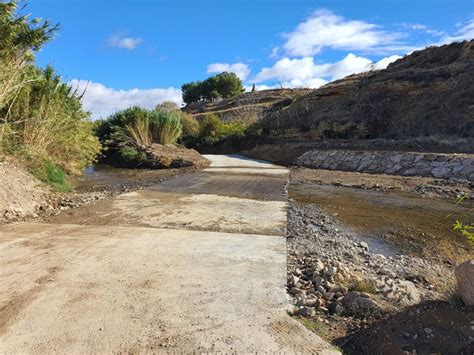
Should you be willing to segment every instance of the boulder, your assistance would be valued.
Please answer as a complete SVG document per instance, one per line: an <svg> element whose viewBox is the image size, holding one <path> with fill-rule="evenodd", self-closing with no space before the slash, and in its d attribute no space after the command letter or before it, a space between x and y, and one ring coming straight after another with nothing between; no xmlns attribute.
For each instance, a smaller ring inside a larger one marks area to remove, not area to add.
<svg viewBox="0 0 474 355"><path fill-rule="evenodd" d="M474 259L471 259L456 267L455 272L457 284L457 288L458 292L464 303L468 306L474 306Z"/></svg>
<svg viewBox="0 0 474 355"><path fill-rule="evenodd" d="M353 315L358 316L363 316L371 314L379 310L380 306L366 294L357 292L349 292L342 300L342 305L346 311Z"/></svg>

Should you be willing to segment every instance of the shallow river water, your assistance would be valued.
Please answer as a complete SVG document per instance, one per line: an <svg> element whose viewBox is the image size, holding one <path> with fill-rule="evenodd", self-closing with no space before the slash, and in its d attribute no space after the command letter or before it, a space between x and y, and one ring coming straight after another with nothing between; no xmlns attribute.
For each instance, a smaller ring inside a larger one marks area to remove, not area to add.
<svg viewBox="0 0 474 355"><path fill-rule="evenodd" d="M439 247L445 254L441 256L446 259L456 259L467 254L473 256L473 250L464 239L453 232L452 227L454 220L460 216L465 220L473 221L472 202L466 202L461 206L456 204L454 200L435 198L409 193L390 193L345 187L322 185L307 183L295 183L290 185L289 192L289 197L299 202L317 204L327 212L336 215L341 224L341 229L352 234L356 238L367 243L372 250L387 256L403 252L427 257L436 257L436 251Z"/></svg>

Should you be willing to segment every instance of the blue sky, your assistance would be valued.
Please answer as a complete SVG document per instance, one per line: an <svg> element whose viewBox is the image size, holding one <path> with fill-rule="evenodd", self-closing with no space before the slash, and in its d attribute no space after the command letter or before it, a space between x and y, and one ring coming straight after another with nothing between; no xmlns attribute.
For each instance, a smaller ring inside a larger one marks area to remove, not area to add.
<svg viewBox="0 0 474 355"><path fill-rule="evenodd" d="M349 74L374 69L384 68L388 63L414 50L433 45L474 38L474 0L378 1L342 1L268 0L260 1L206 0L202 1L174 0L123 0L119 1L31 0L26 10L36 17L48 18L61 24L61 31L36 57L40 65L52 64L62 75L65 80L81 88L86 86L85 107L93 113L93 117L100 117L131 105L154 107L158 102L169 99L179 102L181 83L201 79L223 70L235 71L249 87L254 83L261 89L274 86L295 87L316 87Z"/></svg>

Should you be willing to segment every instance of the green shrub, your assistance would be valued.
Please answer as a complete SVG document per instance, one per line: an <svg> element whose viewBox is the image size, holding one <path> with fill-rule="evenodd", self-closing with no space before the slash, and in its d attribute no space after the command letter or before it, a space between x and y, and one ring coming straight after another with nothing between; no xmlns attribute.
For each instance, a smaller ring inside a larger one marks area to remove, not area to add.
<svg viewBox="0 0 474 355"><path fill-rule="evenodd" d="M143 152L131 147L122 147L118 152L118 154L121 164L122 165L127 167L132 166L138 166L146 162L146 154Z"/></svg>
<svg viewBox="0 0 474 355"><path fill-rule="evenodd" d="M71 188L67 173L59 166L53 163L50 159L46 158L42 158L40 161L36 159L31 162L30 169L31 173L40 180L52 186L57 191L65 192L66 191L70 191Z"/></svg>
<svg viewBox="0 0 474 355"><path fill-rule="evenodd" d="M457 213L448 214L447 218L455 219L452 226L454 232L465 238L469 243L474 245L474 222L473 218L474 214L472 213L459 212ZM463 205L467 195L463 194L456 199L456 205Z"/></svg>
<svg viewBox="0 0 474 355"><path fill-rule="evenodd" d="M221 131L222 122L217 115L213 114L206 114L199 124L199 134L202 140L209 139L214 137L218 137Z"/></svg>
<svg viewBox="0 0 474 355"><path fill-rule="evenodd" d="M149 146L155 143L164 145L169 144L174 144L181 135L182 131L181 118L181 111L159 106L154 110L149 110L137 107L132 107L114 114L107 119L96 123L94 129L102 144L103 148L104 159L114 164L131 166L146 163L146 156L145 152Z"/></svg>
<svg viewBox="0 0 474 355"><path fill-rule="evenodd" d="M0 153L13 155L25 160L28 166L44 181L49 182L60 189L66 189L66 172L79 173L88 164L94 160L100 149L99 141L93 133L93 125L88 119L89 114L82 109L81 100L82 95L61 80L51 67L40 69L34 65L34 52L39 50L42 46L56 31L59 26L51 26L49 22L36 19L30 21L28 16L18 15L17 1L0 2Z"/></svg>
<svg viewBox="0 0 474 355"><path fill-rule="evenodd" d="M182 131L182 127L180 119L180 115L177 111L159 110L155 110L151 112L151 117L150 119L151 123L152 141L163 145L174 144L181 135Z"/></svg>
<svg viewBox="0 0 474 355"><path fill-rule="evenodd" d="M243 121L236 121L222 122L216 114L211 113L205 115L199 123L199 139L197 144L215 144L221 141L234 138L240 138L245 137L250 126L249 122Z"/></svg>
<svg viewBox="0 0 474 355"><path fill-rule="evenodd" d="M189 114L182 112L181 112L180 116L180 120L182 127L182 135L183 139L190 137L195 137L199 135L199 128L200 130L199 122Z"/></svg>
<svg viewBox="0 0 474 355"><path fill-rule="evenodd" d="M186 145L189 142L194 140L199 134L199 125L198 121L189 114L182 111L175 102L170 101L166 101L156 106L155 110L159 112L164 111L173 113L179 116L179 120L181 124L182 129L181 138L180 142Z"/></svg>

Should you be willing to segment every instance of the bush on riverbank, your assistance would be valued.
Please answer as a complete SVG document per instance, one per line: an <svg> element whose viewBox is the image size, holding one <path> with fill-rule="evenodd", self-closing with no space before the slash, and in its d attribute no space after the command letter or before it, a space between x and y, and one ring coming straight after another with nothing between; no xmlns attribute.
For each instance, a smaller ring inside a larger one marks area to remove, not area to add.
<svg viewBox="0 0 474 355"><path fill-rule="evenodd" d="M198 123L198 132L192 136L188 136L183 142L186 146L195 148L199 150L206 149L210 147L216 146L230 142L235 143L252 135L253 136L254 122L243 120L225 122L220 120L218 116L212 113L210 113L205 115Z"/></svg>
<svg viewBox="0 0 474 355"><path fill-rule="evenodd" d="M153 111L137 107L133 107L116 113L105 120L96 122L95 130L104 148L103 159L107 163L124 167L134 167L159 168L189 166L202 166L202 158L197 152L177 147L177 143L181 143L185 140L192 140L198 133L198 123L189 115L182 112L172 103L167 102L157 106Z"/></svg>
<svg viewBox="0 0 474 355"><path fill-rule="evenodd" d="M19 14L17 2L0 3L0 32L3 36L0 40L0 154L15 156L24 162L31 172L35 173L43 180L59 190L67 190L67 173L80 173L86 165L93 161L100 148L99 140L94 136L91 122L87 119L89 114L82 109L81 94L63 82L51 67L40 69L34 65L34 54L51 38L58 28L47 21L33 20ZM63 172L62 177L52 172Z"/></svg>

